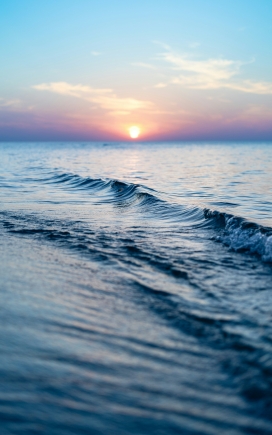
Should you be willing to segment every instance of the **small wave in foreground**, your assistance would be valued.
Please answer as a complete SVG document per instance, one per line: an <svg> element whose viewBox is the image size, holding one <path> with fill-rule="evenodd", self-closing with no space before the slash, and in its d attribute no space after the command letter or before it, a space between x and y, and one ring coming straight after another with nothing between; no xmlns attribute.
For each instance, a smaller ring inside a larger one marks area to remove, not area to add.
<svg viewBox="0 0 272 435"><path fill-rule="evenodd" d="M109 203L118 203L120 207L136 207L137 211L144 212L155 216L163 221L166 220L183 224L202 227L213 227L219 234L214 237L215 240L222 243L237 252L243 252L259 256L264 262L272 262L272 229L249 221L241 217L215 210L193 206L189 206L172 203L163 199L161 195L156 191L145 186L112 179L93 179L89 177L84 178L78 175L65 173L57 175L41 180L46 183L61 185L69 189L82 190L94 195L102 202Z"/></svg>

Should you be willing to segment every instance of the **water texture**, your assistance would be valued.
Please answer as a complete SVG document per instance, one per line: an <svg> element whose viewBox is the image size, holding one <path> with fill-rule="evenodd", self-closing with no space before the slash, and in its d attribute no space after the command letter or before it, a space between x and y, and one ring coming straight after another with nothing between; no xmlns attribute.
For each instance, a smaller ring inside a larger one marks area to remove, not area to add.
<svg viewBox="0 0 272 435"><path fill-rule="evenodd" d="M190 144L168 144L36 143L14 144L0 144L0 311L0 341L1 363L0 409L1 435L31 434L272 434L272 198L272 144Z"/></svg>

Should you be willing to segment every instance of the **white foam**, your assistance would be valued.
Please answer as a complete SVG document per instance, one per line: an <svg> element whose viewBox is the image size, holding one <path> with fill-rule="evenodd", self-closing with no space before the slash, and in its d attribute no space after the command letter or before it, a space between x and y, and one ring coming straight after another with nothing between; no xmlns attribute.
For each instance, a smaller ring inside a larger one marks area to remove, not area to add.
<svg viewBox="0 0 272 435"><path fill-rule="evenodd" d="M272 262L272 234L266 234L262 231L260 227L246 228L241 221L234 217L226 218L226 226L223 234L218 237L218 239L231 248L236 251L246 251L250 253L260 255L263 260L267 262Z"/></svg>

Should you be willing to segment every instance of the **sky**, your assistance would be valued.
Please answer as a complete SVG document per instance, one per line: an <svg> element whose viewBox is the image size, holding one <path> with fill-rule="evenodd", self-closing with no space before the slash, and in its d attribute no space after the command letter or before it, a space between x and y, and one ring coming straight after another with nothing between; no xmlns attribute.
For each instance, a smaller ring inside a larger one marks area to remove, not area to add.
<svg viewBox="0 0 272 435"><path fill-rule="evenodd" d="M141 130L138 140L147 141L212 140L272 140L272 0L148 0L142 1L104 0L0 0L0 141L114 141L129 140L129 127L136 126Z"/></svg>

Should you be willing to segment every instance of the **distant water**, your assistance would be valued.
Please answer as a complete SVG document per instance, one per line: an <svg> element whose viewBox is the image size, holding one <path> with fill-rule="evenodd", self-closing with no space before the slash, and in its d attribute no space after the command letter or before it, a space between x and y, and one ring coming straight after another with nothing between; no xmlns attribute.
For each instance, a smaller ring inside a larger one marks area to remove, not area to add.
<svg viewBox="0 0 272 435"><path fill-rule="evenodd" d="M1 435L31 434L70 435L90 434L94 435L251 434L272 434L272 144L169 144L35 143L13 144L0 144L0 378L0 407Z"/></svg>

